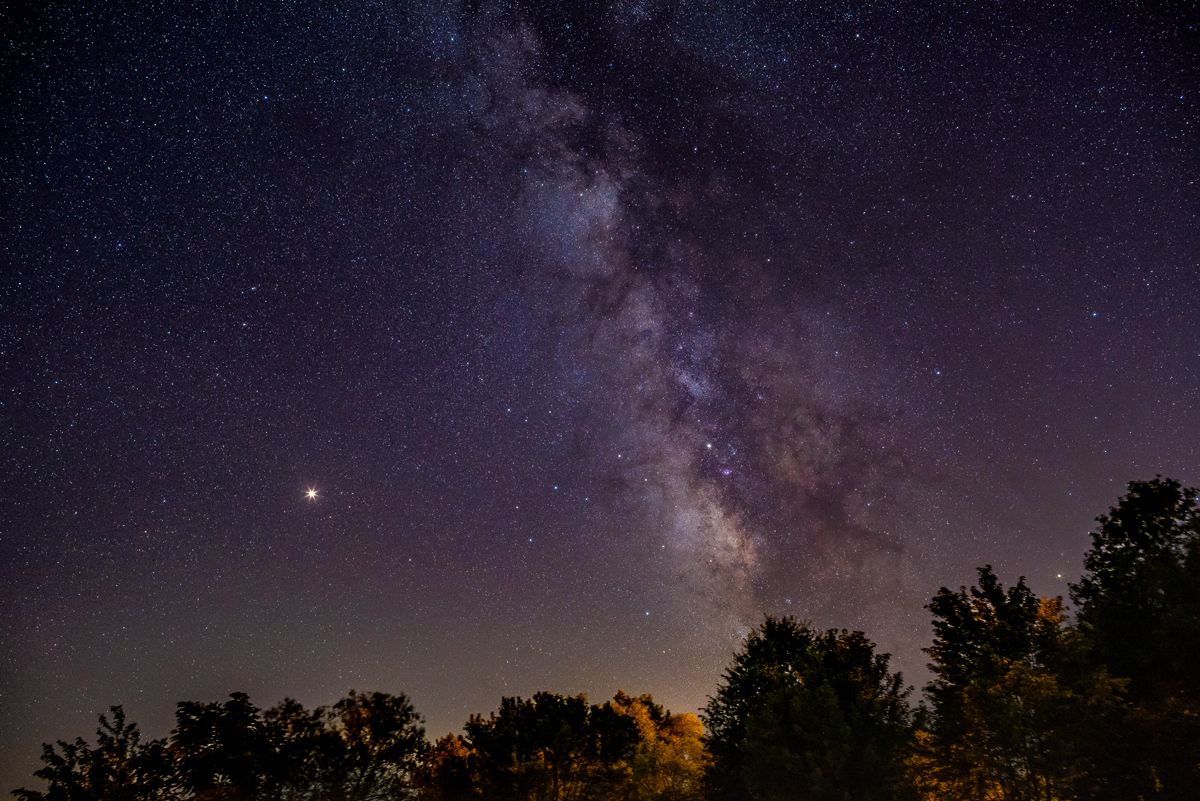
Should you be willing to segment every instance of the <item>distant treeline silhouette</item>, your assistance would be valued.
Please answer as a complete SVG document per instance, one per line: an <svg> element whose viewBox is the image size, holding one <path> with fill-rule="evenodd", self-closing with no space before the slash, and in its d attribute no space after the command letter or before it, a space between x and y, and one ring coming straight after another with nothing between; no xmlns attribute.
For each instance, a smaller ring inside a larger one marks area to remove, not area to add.
<svg viewBox="0 0 1200 801"><path fill-rule="evenodd" d="M1005 590L990 566L979 569L977 586L940 590L927 607L933 616L932 679L919 706L911 707L901 677L862 632L816 629L794 618L767 618L749 636L701 715L671 714L647 695L632 697L620 692L605 704L543 692L529 699L505 698L489 717L471 715L463 732L428 743L420 718L405 695L352 693L332 706L308 710L291 698L263 712L238 692L223 703L180 702L170 738L144 742L118 706L101 717L95 745L82 739L45 746L38 776L48 784L46 791L17 790L21 801L204 801L421 799L425 801L739 801L921 799L1048 801L1055 799L1192 799L1200 797L1200 513L1196 490L1162 478L1129 484L1127 495L1097 523L1081 580L1070 588L1076 616L1069 621L1061 598L1037 598L1023 580Z"/></svg>

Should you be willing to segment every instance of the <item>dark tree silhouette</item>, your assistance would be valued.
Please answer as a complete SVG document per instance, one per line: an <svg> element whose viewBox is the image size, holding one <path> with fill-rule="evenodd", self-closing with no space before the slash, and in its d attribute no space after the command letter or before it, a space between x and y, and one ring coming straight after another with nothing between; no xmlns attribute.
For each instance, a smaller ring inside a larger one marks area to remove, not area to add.
<svg viewBox="0 0 1200 801"><path fill-rule="evenodd" d="M46 792L16 790L20 801L164 801L253 801L271 799L305 799L309 801L383 801L414 796L414 776L428 748L420 719L405 696L376 693L362 695L353 692L330 708L320 707L310 712L290 698L263 714L243 693L233 693L225 703L182 702L177 706L175 728L168 743L162 740L141 744L135 723L126 724L121 707L112 707L112 721L102 714L95 748L82 740L45 747L42 759L46 766L35 774L49 783Z"/></svg>
<svg viewBox="0 0 1200 801"><path fill-rule="evenodd" d="M1163 700L1179 695L1200 696L1200 507L1195 489L1183 489L1177 481L1157 479L1128 484L1128 493L1108 515L1097 518L1100 527L1092 534L1092 546L1085 556L1085 575L1072 589L1072 597L1078 608L1079 625L1094 647L1096 660L1107 666L1112 673L1130 680L1130 693L1135 700Z"/></svg>
<svg viewBox="0 0 1200 801"><path fill-rule="evenodd" d="M1121 718L1121 682L1085 665L1083 641L1067 624L1061 599L1038 599L1021 580L1005 591L989 565L979 569L979 586L953 592L943 587L930 603L935 637L929 652L934 680L925 690L932 706L929 729L918 734L918 746L910 763L912 779L925 798L1036 801L1075 797L1091 785L1088 780L1097 752L1092 746L1098 734Z"/></svg>
<svg viewBox="0 0 1200 801"><path fill-rule="evenodd" d="M448 734L436 741L429 752L419 774L421 797L424 801L467 801L477 798L476 779L471 769L472 750L460 735Z"/></svg>
<svg viewBox="0 0 1200 801"><path fill-rule="evenodd" d="M1200 506L1196 489L1184 489L1176 480L1158 478L1128 484L1128 494L1105 516L1098 517L1099 528L1092 534L1092 546L1085 556L1085 574L1071 592L1078 607L1078 626L1090 646L1093 663L1126 680L1134 708L1121 727L1108 737L1118 751L1107 764L1127 767L1107 781L1111 797L1193 798L1200 783Z"/></svg>
<svg viewBox="0 0 1200 801"><path fill-rule="evenodd" d="M633 751L639 738L633 720L600 707L589 707L585 696L566 697L542 691L529 700L503 697L499 711L486 718L475 714L465 725L466 740L470 747L477 788L483 797L516 801L561 801L594 797L612 778L608 770Z"/></svg>
<svg viewBox="0 0 1200 801"><path fill-rule="evenodd" d="M333 725L333 716L328 708L320 707L310 711L293 699L286 699L274 707L264 712L262 716L267 735L274 748L274 773L267 787L282 797L313 798L333 797L330 789L337 785L345 759L342 738Z"/></svg>
<svg viewBox="0 0 1200 801"><path fill-rule="evenodd" d="M22 801L156 801L167 798L172 784L172 769L163 740L141 743L136 723L126 723L123 707L115 706L110 709L111 718L100 714L96 747L91 747L81 737L70 743L60 740L56 746L44 745L42 759L45 767L35 772L36 776L48 782L48 788L45 792L17 789L14 795Z"/></svg>
<svg viewBox="0 0 1200 801"><path fill-rule="evenodd" d="M326 772L332 779L329 797L351 801L368 801L405 798L413 788L416 774L428 748L420 718L405 695L377 693L359 695L352 690L349 695L333 706L333 729L340 737L342 750L334 770Z"/></svg>
<svg viewBox="0 0 1200 801"><path fill-rule="evenodd" d="M180 702L176 714L176 727L172 733L170 747L181 784L197 798L255 799L276 773L276 753L258 709L244 693L233 693L225 703Z"/></svg>
<svg viewBox="0 0 1200 801"><path fill-rule="evenodd" d="M436 743L422 773L423 797L431 801L462 801L466 799L545 801L699 801L705 758L699 720L693 715L672 715L646 695L634 698L621 692L603 705L588 705L585 696L566 697L544 692L530 699L502 698L500 709L486 718L474 714L465 726L466 737L447 735Z"/></svg>
<svg viewBox="0 0 1200 801"><path fill-rule="evenodd" d="M900 675L888 671L889 655L874 653L874 646L861 632L816 631L792 618L769 618L751 634L702 716L708 729L707 743L712 760L708 775L709 797L717 800L766 799L881 799L895 797L899 789L904 750L911 736L911 722Z"/></svg>

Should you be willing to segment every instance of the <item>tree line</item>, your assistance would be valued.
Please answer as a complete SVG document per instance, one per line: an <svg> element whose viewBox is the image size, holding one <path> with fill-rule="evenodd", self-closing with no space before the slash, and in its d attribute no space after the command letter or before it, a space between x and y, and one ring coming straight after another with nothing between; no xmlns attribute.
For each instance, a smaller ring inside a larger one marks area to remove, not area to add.
<svg viewBox="0 0 1200 801"><path fill-rule="evenodd" d="M1196 490L1162 478L1129 484L1128 494L1097 523L1080 582L1070 586L1075 616L1069 619L1062 598L1038 598L1021 580L1005 589L990 566L979 569L976 586L940 590L930 603L934 637L927 652L933 677L920 703L913 707L901 676L862 632L820 630L793 618L768 618L750 634L700 716L670 713L648 696L618 695L602 704L542 691L529 699L503 698L496 712L469 717L462 735L449 734L430 745L417 713L404 695L352 693L332 706L308 710L290 698L264 712L238 692L222 703L180 702L169 738L144 742L118 706L101 717L94 746L82 739L45 746L38 776L48 784L46 791L16 790L20 801L218 801L299 800L544 801L876 801L1052 801L1058 799L1194 799L1200 791L1200 510Z"/></svg>

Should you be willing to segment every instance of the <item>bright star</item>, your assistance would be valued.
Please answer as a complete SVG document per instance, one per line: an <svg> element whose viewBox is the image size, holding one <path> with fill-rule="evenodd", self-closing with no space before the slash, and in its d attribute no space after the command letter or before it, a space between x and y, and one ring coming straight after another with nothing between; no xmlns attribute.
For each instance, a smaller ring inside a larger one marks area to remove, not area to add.
<svg viewBox="0 0 1200 801"><path fill-rule="evenodd" d="M317 499L318 495L318 491L314 488L309 488L305 494L307 499L311 501Z"/></svg>

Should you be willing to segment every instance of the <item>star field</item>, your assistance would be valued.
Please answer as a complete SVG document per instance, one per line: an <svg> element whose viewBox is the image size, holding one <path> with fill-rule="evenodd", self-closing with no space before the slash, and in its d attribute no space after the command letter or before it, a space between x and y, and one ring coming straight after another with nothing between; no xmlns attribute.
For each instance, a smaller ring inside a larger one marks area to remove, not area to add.
<svg viewBox="0 0 1200 801"><path fill-rule="evenodd" d="M436 737L515 694L648 692L676 712L700 708L744 635L768 612L866 631L916 684L923 683L929 597L991 563L1006 583L1023 574L1038 594L1060 595L1079 575L1090 528L1132 481L1160 474L1200 485L1200 171L1197 32L1186 9L1096 4L615 2L610 4L366 3L342 6L320 1L257 7L58 4L6 16L0 359L0 790L31 783L41 743L92 732L96 715L119 702L152 738L168 733L175 701L247 692L255 702L331 703L351 689L408 693Z"/></svg>

